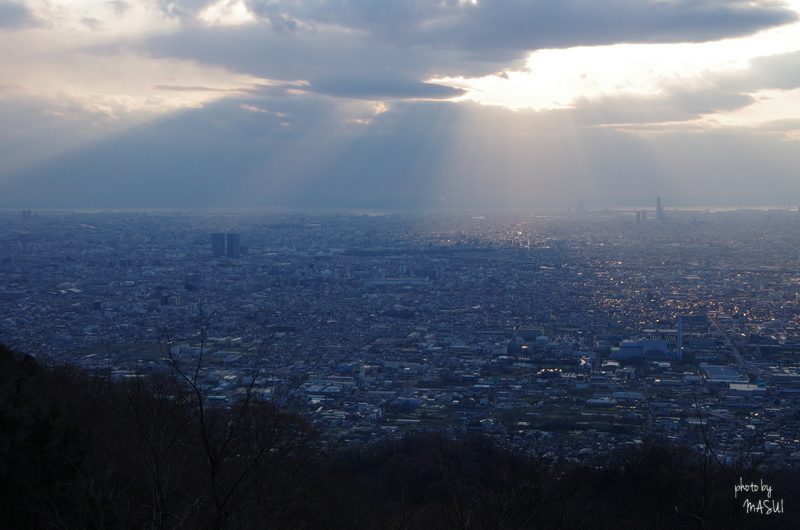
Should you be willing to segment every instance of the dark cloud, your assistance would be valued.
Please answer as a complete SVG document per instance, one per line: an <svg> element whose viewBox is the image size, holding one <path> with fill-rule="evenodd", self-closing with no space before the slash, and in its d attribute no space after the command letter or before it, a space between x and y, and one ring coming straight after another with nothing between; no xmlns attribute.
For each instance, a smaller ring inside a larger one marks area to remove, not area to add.
<svg viewBox="0 0 800 530"><path fill-rule="evenodd" d="M773 3L755 3L744 0L675 0L671 1L623 0L590 1L584 0L505 0L479 1L474 4L455 0L386 0L379 2L371 0L283 0L251 0L246 3L253 14L270 21L283 20L282 26L296 29L308 24L331 24L368 33L378 40L404 46L431 45L477 50L507 49L519 52L542 48L634 42L699 42L746 34L794 20L792 13Z"/></svg>
<svg viewBox="0 0 800 530"><path fill-rule="evenodd" d="M0 0L0 29L16 29L39 25L39 22L30 10L24 5L14 2L6 0Z"/></svg>
<svg viewBox="0 0 800 530"><path fill-rule="evenodd" d="M177 57L194 60L265 78L289 81L306 81L322 93L323 87L331 88L331 94L354 93L355 88L344 88L355 79L367 81L371 86L366 90L377 97L395 97L406 92L413 98L421 91L430 97L439 97L448 92L454 96L460 92L441 87L425 86L421 83L433 76L438 61L447 62L448 52L437 54L421 49L406 50L394 46L364 41L364 35L344 35L338 29L291 36L278 34L258 24L241 27L189 28L178 34L154 38L149 43L148 52L163 57Z"/></svg>
<svg viewBox="0 0 800 530"><path fill-rule="evenodd" d="M251 0L247 6L262 22L238 27L205 27L188 21L209 3L195 0L163 3L164 9L187 19L184 31L150 40L147 45L149 53L197 60L265 78L308 81L317 91L335 96L387 98L446 97L459 92L420 83L438 76L480 76L522 66L527 53L536 49L624 43L702 42L749 34L795 20L796 14L770 2L761 4L737 0L685 0L667 1L611 0L600 2L581 0L506 0L480 1L475 5L449 0L385 0L343 0L291 1ZM362 80L366 85L359 90L352 80Z"/></svg>
<svg viewBox="0 0 800 530"><path fill-rule="evenodd" d="M758 4L737 0L687 0L665 1L613 0L598 2L571 0L561 2L513 0L501 0L497 2L480 2L463 20L446 23L435 34L440 39L447 39L466 49L504 49L521 51L544 48L559 48L586 45L604 45L620 43L656 43L701 42L751 34L762 29L792 22L796 17L793 13L773 4Z"/></svg>
<svg viewBox="0 0 800 530"><path fill-rule="evenodd" d="M189 92L213 92L217 93L222 92L239 92L239 89L221 89L209 86L189 85L164 85L158 84L153 86L154 89L166 91Z"/></svg>
<svg viewBox="0 0 800 530"><path fill-rule="evenodd" d="M312 82L308 89L315 92L340 97L371 100L378 99L410 98L415 99L449 99L465 94L464 90L431 83L425 83L405 78L378 77L366 78L346 78L335 77L318 79Z"/></svg>

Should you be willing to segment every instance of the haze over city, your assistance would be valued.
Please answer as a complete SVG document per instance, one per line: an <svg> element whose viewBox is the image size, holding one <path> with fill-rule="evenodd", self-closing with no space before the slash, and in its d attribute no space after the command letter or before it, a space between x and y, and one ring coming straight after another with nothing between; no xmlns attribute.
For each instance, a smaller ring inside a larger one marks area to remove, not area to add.
<svg viewBox="0 0 800 530"><path fill-rule="evenodd" d="M589 208L652 205L659 195L669 207L797 206L800 201L798 130L800 126L800 1L663 1L357 1L14 1L2 0L0 12L0 208L128 208L274 206L294 208L434 209L576 207L581 199Z"/></svg>

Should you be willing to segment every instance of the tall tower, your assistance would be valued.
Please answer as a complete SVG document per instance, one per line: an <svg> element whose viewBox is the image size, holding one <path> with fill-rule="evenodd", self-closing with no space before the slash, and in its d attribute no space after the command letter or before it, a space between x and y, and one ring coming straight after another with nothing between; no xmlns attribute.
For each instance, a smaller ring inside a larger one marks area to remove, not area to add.
<svg viewBox="0 0 800 530"><path fill-rule="evenodd" d="M663 212L663 208L661 205L661 196L657 197L656 220L663 220L664 216Z"/></svg>
<svg viewBox="0 0 800 530"><path fill-rule="evenodd" d="M225 233L212 233L211 238L211 242L212 252L215 257L222 257L225 253Z"/></svg>
<svg viewBox="0 0 800 530"><path fill-rule="evenodd" d="M227 256L233 258L237 258L241 256L240 234L236 233L227 234Z"/></svg>

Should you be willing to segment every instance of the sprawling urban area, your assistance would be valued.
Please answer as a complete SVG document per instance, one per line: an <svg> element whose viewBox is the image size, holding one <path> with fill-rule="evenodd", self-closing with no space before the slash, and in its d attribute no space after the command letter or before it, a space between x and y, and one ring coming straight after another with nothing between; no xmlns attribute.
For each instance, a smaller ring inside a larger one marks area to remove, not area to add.
<svg viewBox="0 0 800 530"><path fill-rule="evenodd" d="M452 434L477 432L501 438L516 447L580 461L600 456L656 435L702 451L712 447L720 459L758 458L777 465L800 465L800 247L800 213L796 209L672 210L658 207L624 211L556 211L494 214L438 213L390 214L248 212L0 212L0 342L45 362L71 363L124 380L166 370L198 370L207 399L225 407L250 387L287 409L303 413L326 434L346 444L398 436L413 429L436 429Z"/></svg>

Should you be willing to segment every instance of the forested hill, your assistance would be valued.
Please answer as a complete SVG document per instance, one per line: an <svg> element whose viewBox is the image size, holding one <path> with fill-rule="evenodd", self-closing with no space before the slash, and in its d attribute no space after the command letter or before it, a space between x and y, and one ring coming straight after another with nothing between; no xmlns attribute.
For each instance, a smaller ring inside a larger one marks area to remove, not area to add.
<svg viewBox="0 0 800 530"><path fill-rule="evenodd" d="M770 470L743 456L741 462L722 465L711 450L701 454L648 436L638 448L621 450L608 461L589 466L561 461L556 454L527 454L505 446L503 440L481 435L456 440L435 432L411 432L401 439L341 448L299 416L282 412L252 393L229 408L211 404L193 379L174 373L113 383L105 376L65 366L49 367L0 345L0 528L262 529L483 528L800 528L800 475L794 470ZM785 513L746 512L745 502L767 501L765 493L735 492L738 484L767 483Z"/></svg>

